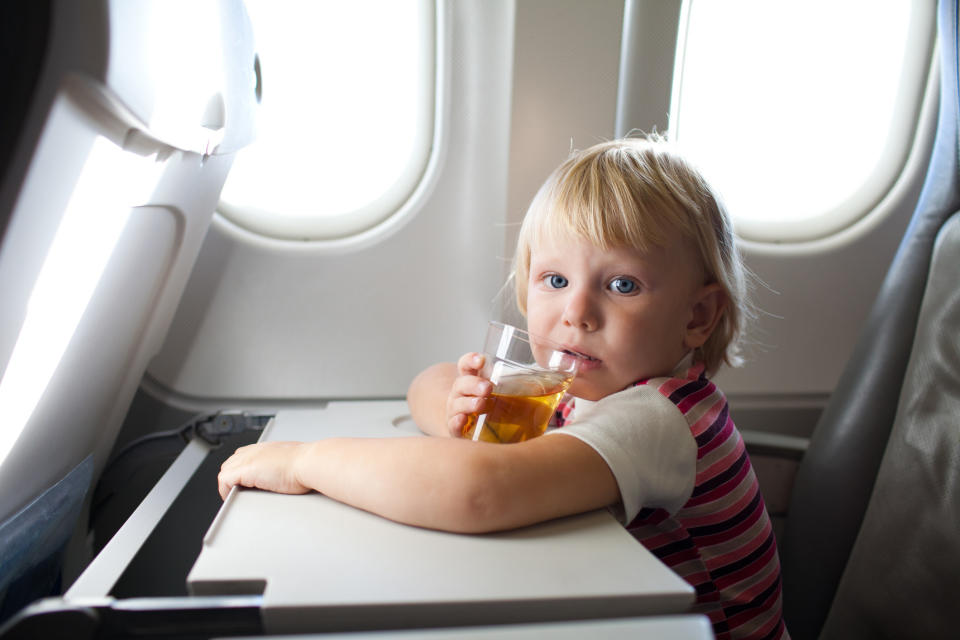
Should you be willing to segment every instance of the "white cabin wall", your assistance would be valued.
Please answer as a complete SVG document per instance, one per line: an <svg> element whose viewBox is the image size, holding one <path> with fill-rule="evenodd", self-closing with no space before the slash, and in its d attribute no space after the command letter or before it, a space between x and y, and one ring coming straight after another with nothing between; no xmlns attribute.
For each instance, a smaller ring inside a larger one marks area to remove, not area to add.
<svg viewBox="0 0 960 640"><path fill-rule="evenodd" d="M515 26L512 120L510 148L510 177L508 193L508 206L511 220L519 224L533 195L550 172L566 159L572 149L585 147L614 137L623 5L622 0L598 0L587 3L577 0L518 0Z"/></svg>
<svg viewBox="0 0 960 640"><path fill-rule="evenodd" d="M516 9L510 147L510 169L508 185L506 242L507 258L512 260L520 224L532 198L550 172L566 159L572 149L583 148L614 137L620 46L624 4L622 0L598 0L587 3L577 0L518 0ZM501 317L518 324L524 323L516 308L511 287L506 287L501 299Z"/></svg>

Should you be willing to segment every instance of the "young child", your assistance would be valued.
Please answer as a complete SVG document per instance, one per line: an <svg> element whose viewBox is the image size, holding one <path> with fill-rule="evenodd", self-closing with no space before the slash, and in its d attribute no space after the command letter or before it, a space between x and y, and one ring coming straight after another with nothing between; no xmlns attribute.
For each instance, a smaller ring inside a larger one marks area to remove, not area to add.
<svg viewBox="0 0 960 640"><path fill-rule="evenodd" d="M452 438L329 440L312 443L269 443L242 448L222 466L219 482L222 497L236 484L286 492L320 491L333 498L401 522L452 531L479 532L505 529L608 506L637 539L698 590L696 611L709 615L717 638L788 638L781 612L779 560L770 522L742 441L730 418L725 397L707 377L723 364L739 364L736 347L746 309L744 273L727 216L707 182L662 140L626 139L600 144L573 155L549 177L531 204L520 231L515 267L516 298L532 332L586 356L550 431L543 437L508 446ZM484 356L470 352L454 363L439 363L420 374L411 384L407 398L415 421L427 434L458 436L469 414L483 409L492 384L478 376Z"/></svg>

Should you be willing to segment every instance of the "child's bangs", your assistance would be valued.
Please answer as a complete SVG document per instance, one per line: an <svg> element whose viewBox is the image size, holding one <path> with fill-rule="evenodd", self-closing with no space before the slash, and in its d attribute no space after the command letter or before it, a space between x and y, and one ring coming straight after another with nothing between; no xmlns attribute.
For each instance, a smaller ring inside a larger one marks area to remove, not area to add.
<svg viewBox="0 0 960 640"><path fill-rule="evenodd" d="M607 174L601 181L597 175L575 176L568 174L563 182L556 184L547 197L542 200L536 213L537 223L532 226L534 244L545 239L584 239L603 249L617 248L627 246L643 251L662 245L668 236L668 222L663 215L653 215L641 194L633 192L623 181L613 180Z"/></svg>

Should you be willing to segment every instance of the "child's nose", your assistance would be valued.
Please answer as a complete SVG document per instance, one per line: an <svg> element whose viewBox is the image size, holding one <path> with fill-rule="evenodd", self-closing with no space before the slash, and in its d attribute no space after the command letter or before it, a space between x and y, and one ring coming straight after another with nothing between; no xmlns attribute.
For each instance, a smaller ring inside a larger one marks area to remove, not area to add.
<svg viewBox="0 0 960 640"><path fill-rule="evenodd" d="M563 320L565 324L575 327L584 331L595 331L599 326L599 315L596 306L589 293L585 292L571 291L571 293L564 311Z"/></svg>

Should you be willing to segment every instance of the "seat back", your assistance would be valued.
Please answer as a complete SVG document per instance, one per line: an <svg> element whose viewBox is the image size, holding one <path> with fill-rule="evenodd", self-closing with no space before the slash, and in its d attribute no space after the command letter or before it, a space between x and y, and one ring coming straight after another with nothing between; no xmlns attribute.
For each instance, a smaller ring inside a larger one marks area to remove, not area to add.
<svg viewBox="0 0 960 640"><path fill-rule="evenodd" d="M5 151L0 187L0 417L0 548L22 551L0 564L0 606L6 585L14 583L21 598L31 570L50 571L49 554L61 546L77 518L78 506L103 467L149 359L159 350L210 221L235 152L251 141L259 81L251 28L241 0L196 3L185 0L51 0L38 15L50 23L39 77L31 83L14 147ZM37 585L51 582L41 575Z"/></svg>
<svg viewBox="0 0 960 640"><path fill-rule="evenodd" d="M960 289L956 283L960 267L960 212L951 217L939 233L896 417L860 531L843 574L821 638L957 638L956 607L960 597L960 339Z"/></svg>
<svg viewBox="0 0 960 640"><path fill-rule="evenodd" d="M926 548L905 543L904 527L929 526L916 540L939 540L948 527L957 541L957 493L953 493L953 521L938 521L950 511L941 504L956 479L958 432L945 419L957 424L958 407L947 401L960 385L960 375L938 360L938 348L955 347L960 330L948 314L952 288L942 282L942 274L960 271L960 252L952 248L955 221L943 226L960 207L960 177L958 169L957 0L941 0L938 15L941 67L940 112L936 139L927 177L917 208L841 380L815 430L795 482L781 553L784 581L784 612L788 627L795 640L820 636L870 637L871 625L881 624L879 614L902 617L901 631L918 621L918 600L941 589L957 591L939 570L923 575L909 572L915 595L902 593L908 572L880 570L873 553L886 553L886 559L903 567L911 563L926 567L942 553L958 556L957 542ZM928 446L906 454L916 440L945 446L939 452ZM943 331L947 338L940 343L930 337L932 331ZM942 608L931 622L942 622L947 611ZM890 593L900 590L900 598L888 599ZM934 599L928 602L934 609L942 600Z"/></svg>

